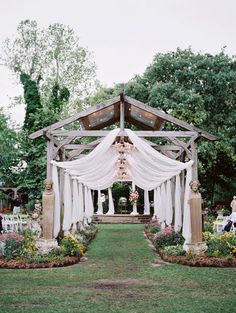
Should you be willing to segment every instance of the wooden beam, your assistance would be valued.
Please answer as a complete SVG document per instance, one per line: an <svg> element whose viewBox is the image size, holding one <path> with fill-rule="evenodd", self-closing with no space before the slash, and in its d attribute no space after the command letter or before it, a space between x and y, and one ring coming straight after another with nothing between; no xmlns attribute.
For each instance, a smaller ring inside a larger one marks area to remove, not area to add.
<svg viewBox="0 0 236 313"><path fill-rule="evenodd" d="M125 127L125 111L124 94L124 85L125 84L121 85L122 90L123 89L120 95L120 127L121 133L124 133ZM122 135L120 139L122 144L124 141L124 136Z"/></svg>
<svg viewBox="0 0 236 313"><path fill-rule="evenodd" d="M84 137L103 137L109 134L110 130L82 130L72 131L58 130L54 130L49 133L49 135L65 137L69 136ZM197 133L192 131L134 131L135 134L140 137L183 137L181 138L187 137L191 137L195 135L197 135ZM123 134L122 131L121 134Z"/></svg>
<svg viewBox="0 0 236 313"><path fill-rule="evenodd" d="M198 155L197 142L193 140L191 140L191 149L192 153L193 167L192 179L194 180L198 180Z"/></svg>
<svg viewBox="0 0 236 313"><path fill-rule="evenodd" d="M192 131L199 133L201 136L209 140L217 140L217 137L199 128L189 124L186 122L178 119L162 111L149 106L135 99L125 96L125 101L135 106L148 112L152 113L161 118L164 120L168 121L186 129Z"/></svg>
<svg viewBox="0 0 236 313"><path fill-rule="evenodd" d="M168 138L168 139L178 146L182 147L183 149L186 153L189 159L191 159L191 154L189 150L188 149L188 145L180 140L176 138Z"/></svg>
<svg viewBox="0 0 236 313"><path fill-rule="evenodd" d="M52 155L53 156L54 145L53 141L49 140L47 142L47 179L51 179L52 177L52 169L51 160L53 159Z"/></svg>
<svg viewBox="0 0 236 313"><path fill-rule="evenodd" d="M50 125L49 126L39 130L29 135L29 139L34 139L43 135L45 131L54 130L60 128L69 124L79 119L95 112L102 109L119 102L119 97L115 97L115 98L105 101L95 106L91 107L86 110L76 114L68 118Z"/></svg>
<svg viewBox="0 0 236 313"><path fill-rule="evenodd" d="M66 147L64 146L72 142L76 137L72 136L73 137L69 137L64 140L61 142L59 144L54 150L53 155L53 159L56 158L56 157L58 153L61 148Z"/></svg>
<svg viewBox="0 0 236 313"><path fill-rule="evenodd" d="M65 145L64 148L67 150L73 150L77 149L90 150L95 148L96 146L97 145L87 144L67 144L69 145Z"/></svg>

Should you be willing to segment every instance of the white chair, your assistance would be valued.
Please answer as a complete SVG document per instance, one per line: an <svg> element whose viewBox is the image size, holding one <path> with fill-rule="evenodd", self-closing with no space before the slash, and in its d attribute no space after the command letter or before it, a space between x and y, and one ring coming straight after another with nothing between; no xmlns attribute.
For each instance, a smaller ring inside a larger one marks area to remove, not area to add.
<svg viewBox="0 0 236 313"><path fill-rule="evenodd" d="M19 217L19 230L22 231L27 227L28 223L29 215L25 214L20 214Z"/></svg>
<svg viewBox="0 0 236 313"><path fill-rule="evenodd" d="M10 232L14 232L15 228L15 222L14 222L12 217L10 216L12 215L3 215L3 219L2 222L4 231L8 233Z"/></svg>

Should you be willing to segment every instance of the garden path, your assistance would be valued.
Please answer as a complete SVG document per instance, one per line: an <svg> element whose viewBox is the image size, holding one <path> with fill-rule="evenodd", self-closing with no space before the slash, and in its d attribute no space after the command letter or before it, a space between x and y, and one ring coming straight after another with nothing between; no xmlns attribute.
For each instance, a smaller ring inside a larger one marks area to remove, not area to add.
<svg viewBox="0 0 236 313"><path fill-rule="evenodd" d="M236 301L234 291L236 284L234 277L235 269L199 268L194 268L178 265L163 265L159 267L153 267L152 264L156 258L156 254L149 246L143 234L143 225L114 225L99 225L99 233L90 245L86 261L70 267L42 270L0 270L1 285L0 298L0 311L4 313L39 313L65 313L69 312L78 313L187 313L212 313L218 312L231 313L235 310Z"/></svg>

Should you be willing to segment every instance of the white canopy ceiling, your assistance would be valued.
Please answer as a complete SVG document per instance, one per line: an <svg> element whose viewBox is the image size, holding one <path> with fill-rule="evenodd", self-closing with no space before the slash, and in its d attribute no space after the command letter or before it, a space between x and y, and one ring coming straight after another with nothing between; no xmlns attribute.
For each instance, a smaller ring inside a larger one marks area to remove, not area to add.
<svg viewBox="0 0 236 313"><path fill-rule="evenodd" d="M59 167L66 169L70 175L78 177L79 181L89 188L91 189L100 190L108 188L117 180L131 180L139 187L145 190L151 190L158 187L164 182L179 174L182 170L190 168L193 162L192 160L186 163L183 163L169 158L155 150L143 140L138 137L131 129L125 129L130 141L134 145L125 144L123 149L118 145L114 143L120 130L119 128L111 131L93 151L83 158L72 161L62 162L58 162L52 161L53 164ZM127 175L119 176L121 171ZM121 156L123 160L121 163Z"/></svg>

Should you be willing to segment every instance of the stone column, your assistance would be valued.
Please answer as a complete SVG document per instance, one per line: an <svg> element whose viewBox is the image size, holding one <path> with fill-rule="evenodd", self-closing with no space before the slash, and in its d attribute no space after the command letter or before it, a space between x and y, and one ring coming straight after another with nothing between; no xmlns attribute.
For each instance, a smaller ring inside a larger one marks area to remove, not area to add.
<svg viewBox="0 0 236 313"><path fill-rule="evenodd" d="M197 253L204 252L207 248L206 244L202 242L202 198L200 193L198 190L199 182L193 179L190 183L191 190L190 193L189 202L190 210L191 232L191 243L188 245L190 249Z"/></svg>
<svg viewBox="0 0 236 313"><path fill-rule="evenodd" d="M45 252L49 251L53 248L58 246L57 242L53 236L53 227L55 200L55 194L52 188L52 184L53 184L51 179L47 179L44 181L45 189L42 198L43 220L43 238L38 240L37 243L38 248L42 251Z"/></svg>

